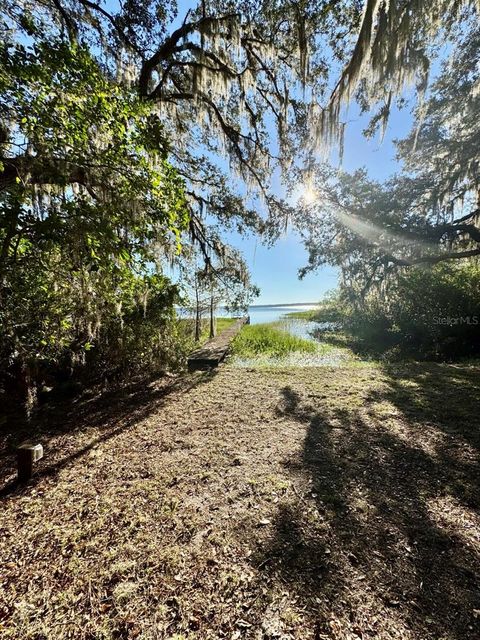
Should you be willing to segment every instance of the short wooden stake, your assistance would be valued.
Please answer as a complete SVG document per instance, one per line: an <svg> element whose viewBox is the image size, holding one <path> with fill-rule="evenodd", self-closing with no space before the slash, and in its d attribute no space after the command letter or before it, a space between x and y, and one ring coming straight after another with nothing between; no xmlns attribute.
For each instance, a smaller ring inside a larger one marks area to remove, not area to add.
<svg viewBox="0 0 480 640"><path fill-rule="evenodd" d="M32 476L34 463L41 459L43 456L43 448L41 444L33 445L29 443L26 443L19 446L17 450L17 460L18 478L19 482L27 482Z"/></svg>

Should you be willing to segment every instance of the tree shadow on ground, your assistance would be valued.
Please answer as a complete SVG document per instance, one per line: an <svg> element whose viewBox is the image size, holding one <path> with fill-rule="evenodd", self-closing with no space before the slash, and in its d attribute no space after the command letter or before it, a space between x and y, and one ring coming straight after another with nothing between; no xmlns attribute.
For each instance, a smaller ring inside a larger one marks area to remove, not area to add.
<svg viewBox="0 0 480 640"><path fill-rule="evenodd" d="M33 478L28 484L29 487L43 477L54 474L74 460L84 455L99 444L112 438L158 411L172 395L186 393L194 387L210 380L216 373L216 369L193 373L174 378L168 377L152 377L110 392L63 400L43 406L29 423L12 421L2 425L0 432L0 498L24 488L16 479L16 447L25 440L43 444L45 453L44 458L36 465Z"/></svg>
<svg viewBox="0 0 480 640"><path fill-rule="evenodd" d="M373 357L377 359L381 354L385 352L386 348L392 345L380 345L377 343L374 350L349 334L337 330L323 329L317 329L311 333L316 340L336 348L341 348L350 350L354 355L364 359L369 359Z"/></svg>
<svg viewBox="0 0 480 640"><path fill-rule="evenodd" d="M298 499L279 509L274 537L267 549L260 550L258 558L270 558L267 569L295 590L312 620L316 637L345 637L466 639L479 637L480 596L479 585L480 519L479 468L480 440L480 377L478 368L430 364L383 368L380 385L370 391L366 387L363 404L349 403L347 387L334 398L312 401L290 386L282 389L281 414L308 427L301 456L286 461Z"/></svg>

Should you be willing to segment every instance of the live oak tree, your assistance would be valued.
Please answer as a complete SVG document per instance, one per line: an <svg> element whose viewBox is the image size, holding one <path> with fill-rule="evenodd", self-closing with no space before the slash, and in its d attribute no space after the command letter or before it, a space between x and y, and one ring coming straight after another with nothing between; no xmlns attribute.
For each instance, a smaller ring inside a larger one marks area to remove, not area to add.
<svg viewBox="0 0 480 640"><path fill-rule="evenodd" d="M448 30L467 2L403 3L334 1L309 2L204 0L180 15L175 2L148 0L103 4L94 0L32 0L29 4L6 0L2 6L0 153L1 220L0 283L2 302L2 362L9 364L68 358L71 366L92 351L105 363L113 358L116 347L124 363L129 352L148 359L153 352L177 353L172 318L177 289L161 272L164 262L181 260L181 246L193 242L200 250L209 274L230 268L222 237L209 231L217 225L275 236L295 212L271 192L270 179L280 170L291 172L315 152L320 143L342 131L340 106L354 93L368 105L399 90L405 80L422 74L430 40L439 30L439 18L449 15ZM327 103L329 69L347 63L336 90ZM135 348L135 336L142 336L142 348ZM135 323L151 328L143 335ZM163 349L147 347L151 339Z"/></svg>
<svg viewBox="0 0 480 640"><path fill-rule="evenodd" d="M309 2L233 2L225 1L201 2L182 16L176 10L176 3L154 0L123 3L110 12L104 5L88 0L50 0L30 3L26 11L11 0L6 3L5 13L11 25L24 35L30 28L34 39L42 32L48 34L45 39L58 38L65 44L86 47L107 75L124 87L130 87L164 125L172 144L171 157L178 171L186 179L192 218L191 232L201 243L206 241L199 230L202 211L206 209L222 221L238 218L238 225L259 228L258 206L246 208L245 190L239 194L233 187L232 172L237 174L253 198L258 195L273 214L280 215L284 204L269 192L269 176L279 163L289 164L299 146L299 132L304 133L308 116L306 105L298 96L307 79L312 96L323 91L326 73L326 57L315 44L318 33L325 30L326 15L336 15L346 25L358 16L358 8L348 8L349 4L323 2L314 7ZM16 164L11 162L3 177L4 183L14 178L16 168L29 169L27 159L19 158ZM277 145L271 143L274 130L277 135Z"/></svg>
<svg viewBox="0 0 480 640"><path fill-rule="evenodd" d="M33 0L27 4L8 0L2 4L0 180L2 213L1 222L0 283L2 302L2 361L9 367L13 362L30 371L45 360L57 365L68 353L69 366L98 354L106 367L116 344L124 362L126 353L148 356L155 348L125 349L125 344L134 345L134 323L155 308L168 324L177 290L162 274L162 262L181 259L180 246L193 241L201 250L208 272L230 273L232 262L220 237L209 232L212 220L221 225L274 234L290 209L269 190L270 175L282 164L284 169L295 156L314 114L308 105L324 90L328 58L341 56L341 42L359 18L358 2L252 2L204 1L180 15L175 2L135 1L109 5L91 0ZM334 33L333 24L340 27L327 55L318 45L317 36ZM262 206L268 213L269 226L259 213Z"/></svg>
<svg viewBox="0 0 480 640"><path fill-rule="evenodd" d="M384 285L390 274L417 264L432 265L440 262L473 258L480 255L479 197L480 177L478 150L480 114L478 60L480 44L477 16L466 14L453 47L428 95L416 108L412 131L406 139L397 142L398 158L403 170L384 184L369 179L364 170L351 174L336 172L324 165L318 165L314 179L317 198L312 204L305 203L298 213L299 227L309 250L309 263L304 271L329 263L341 266L344 284L361 297L373 284Z"/></svg>
<svg viewBox="0 0 480 640"><path fill-rule="evenodd" d="M175 358L171 335L176 287L152 267L162 246L179 245L181 233L189 227L183 182L167 160L168 143L162 127L134 92L124 89L106 78L84 45L48 40L29 23L24 27L32 39L30 43L12 42L7 30L1 48L0 98L3 136L1 151L0 240L1 356L3 384L17 390L20 385L27 395L35 392L35 381L47 380L49 372L62 370L64 374L86 361L87 354L99 372L137 366Z"/></svg>
<svg viewBox="0 0 480 640"><path fill-rule="evenodd" d="M384 132L393 102L405 109L406 96L416 105L412 130L407 138L396 143L402 171L383 184L369 179L365 170L349 174L321 165L308 167L309 196L295 214L310 255L304 273L326 263L340 267L340 288L321 311L325 321L340 322L359 348L385 357L454 358L480 352L480 335L478 330L480 277L479 162L478 153L480 123L478 2L383 2L374 0L366 2L357 42L323 114L316 136L329 150L333 142L342 148L344 106L354 99L363 113L371 114L366 136ZM433 86L428 83L432 60L438 60L440 50L446 59Z"/></svg>

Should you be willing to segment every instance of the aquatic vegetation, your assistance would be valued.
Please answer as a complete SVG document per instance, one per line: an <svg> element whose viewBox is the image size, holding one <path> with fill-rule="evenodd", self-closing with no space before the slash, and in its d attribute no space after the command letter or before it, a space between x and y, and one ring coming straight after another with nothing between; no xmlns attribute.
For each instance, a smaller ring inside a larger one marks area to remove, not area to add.
<svg viewBox="0 0 480 640"><path fill-rule="evenodd" d="M238 335L237 335L232 344L232 352L236 355L242 357L249 357L261 355L266 355L276 357L281 357L293 352L315 353L317 349L317 345L313 341L295 336L281 330L276 326L276 322L271 324L246 325Z"/></svg>

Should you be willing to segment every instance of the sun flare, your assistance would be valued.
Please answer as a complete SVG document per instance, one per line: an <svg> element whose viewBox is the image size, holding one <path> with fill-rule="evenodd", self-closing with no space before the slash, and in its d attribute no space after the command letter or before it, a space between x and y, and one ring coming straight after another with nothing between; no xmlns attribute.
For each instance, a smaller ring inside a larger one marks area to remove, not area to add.
<svg viewBox="0 0 480 640"><path fill-rule="evenodd" d="M317 194L315 190L310 186L306 186L304 190L302 195L302 199L304 203L308 205L313 203L317 198Z"/></svg>

